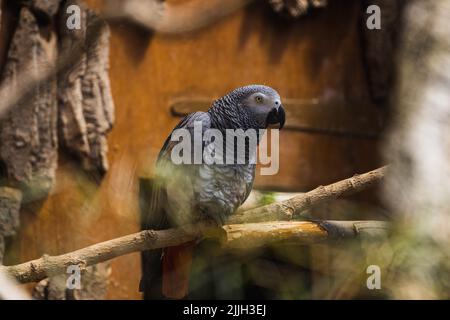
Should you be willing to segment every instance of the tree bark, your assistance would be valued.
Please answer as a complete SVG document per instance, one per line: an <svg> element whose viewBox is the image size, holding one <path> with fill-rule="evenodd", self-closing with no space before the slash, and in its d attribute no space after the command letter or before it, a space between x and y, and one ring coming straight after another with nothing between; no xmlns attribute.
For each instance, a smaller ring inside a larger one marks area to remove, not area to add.
<svg viewBox="0 0 450 320"><path fill-rule="evenodd" d="M22 198L22 193L20 190L6 187L0 187L0 266L3 262L4 253L5 245L5 237L8 237L14 235L18 227L20 222L20 218L19 216Z"/></svg>
<svg viewBox="0 0 450 320"><path fill-rule="evenodd" d="M6 118L2 119L0 137L0 159L6 168L6 172L9 183L19 185L38 198L45 196L52 186L57 164L57 115L56 92L56 77L50 77L46 82L37 84L29 94L18 101L11 109ZM56 35L51 30L46 34L33 14L26 6L21 9L18 25L12 40L8 54L7 61L1 79L2 85L14 89L20 85L21 77L25 73L32 78L41 72L43 68L53 68L56 62ZM3 92L0 100L7 99L4 95L10 95L11 91Z"/></svg>
<svg viewBox="0 0 450 320"><path fill-rule="evenodd" d="M230 217L229 223L234 224L256 222L282 220L289 220L301 218L303 212L313 206L345 196L362 191L374 185L383 179L388 167L383 167L367 173L355 176L351 178L343 180L327 186L321 186L307 193L299 195L291 199L245 211L240 213L239 212Z"/></svg>
<svg viewBox="0 0 450 320"><path fill-rule="evenodd" d="M71 289L67 287L67 274L59 274L53 277L42 280L33 288L33 299L42 300L105 300L106 298L108 286L108 278L111 272L110 262L106 262L87 267L81 275L79 289Z"/></svg>
<svg viewBox="0 0 450 320"><path fill-rule="evenodd" d="M385 222L375 221L338 221L304 222L281 222L259 223L244 225L229 225L218 229L210 226L198 225L182 228L157 231L147 230L100 243L69 253L58 256L43 256L42 258L14 266L0 267L0 272L4 271L21 283L34 282L66 272L68 266L77 265L82 269L130 253L179 245L186 242L204 238L217 238L221 240L226 248L237 249L251 248L275 242L292 242L298 244L320 243L327 240L346 239L352 239L358 237L385 236L388 227Z"/></svg>
<svg viewBox="0 0 450 320"><path fill-rule="evenodd" d="M362 235L378 235L381 230L383 235L387 225L382 222L332 222L275 222L239 224L235 221L248 221L288 220L300 215L302 211L315 205L360 191L380 181L385 176L386 166L376 170L363 174L326 186L322 186L308 193L293 198L289 200L249 210L239 214L239 217L230 219L230 224L222 228L201 225L190 226L183 228L158 231L148 230L108 241L56 257L43 256L42 258L18 265L4 268L7 272L21 282L39 281L51 276L65 272L66 268L71 265L78 265L82 268L112 259L119 256L138 251L142 251L178 245L190 241L207 237L220 237L229 248L243 248L253 246L260 246L275 241L292 241L296 243L307 244L319 242L329 239L344 238L351 238Z"/></svg>
<svg viewBox="0 0 450 320"><path fill-rule="evenodd" d="M77 62L66 69L60 76L58 81L59 115L60 121L61 143L71 152L79 157L82 161L84 168L89 171L96 171L102 175L108 170L106 134L111 130L114 120L114 107L109 78L109 41L110 33L108 25L100 21L99 17L79 0L72 0L67 2L62 11L60 22L61 37L60 42L60 52L68 52L81 43L85 45L88 37L92 34L92 25L100 24L98 38L90 44ZM69 30L66 26L67 17L65 13L67 7L74 4L80 6L82 13L81 30Z"/></svg>

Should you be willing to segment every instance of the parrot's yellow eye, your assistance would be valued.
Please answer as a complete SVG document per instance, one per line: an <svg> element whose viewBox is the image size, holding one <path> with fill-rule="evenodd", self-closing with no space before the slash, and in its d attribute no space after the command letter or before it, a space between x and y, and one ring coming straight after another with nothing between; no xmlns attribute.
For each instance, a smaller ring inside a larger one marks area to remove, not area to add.
<svg viewBox="0 0 450 320"><path fill-rule="evenodd" d="M255 100L257 103L262 103L263 102L263 98L261 96L257 96L256 95Z"/></svg>

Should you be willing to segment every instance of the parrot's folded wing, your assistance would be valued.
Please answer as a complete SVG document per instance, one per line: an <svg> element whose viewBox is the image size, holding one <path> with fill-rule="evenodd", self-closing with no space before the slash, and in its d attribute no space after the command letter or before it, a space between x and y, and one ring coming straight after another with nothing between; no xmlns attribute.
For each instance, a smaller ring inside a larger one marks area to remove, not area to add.
<svg viewBox="0 0 450 320"><path fill-rule="evenodd" d="M167 192L164 176L172 171L174 165L171 160L171 154L173 147L179 142L171 140L173 131L166 140L159 154L156 166L156 171L155 176L149 189L150 199L143 199L146 203L145 207L141 206L141 230L158 230L165 229L170 227L167 214L164 209L164 204L168 201ZM142 261L142 277L140 285L140 291L144 293L144 299L158 299L163 298L162 293L162 250L146 251L141 253ZM194 126L196 121L201 122L203 132L211 127L210 119L208 113L202 112L198 112L187 115L174 129L174 131L178 129L187 129L190 133L192 138L194 135Z"/></svg>

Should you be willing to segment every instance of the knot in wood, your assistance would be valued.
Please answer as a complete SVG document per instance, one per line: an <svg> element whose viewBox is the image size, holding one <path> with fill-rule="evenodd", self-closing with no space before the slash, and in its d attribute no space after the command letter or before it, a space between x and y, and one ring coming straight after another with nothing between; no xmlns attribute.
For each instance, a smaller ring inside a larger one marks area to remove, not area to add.
<svg viewBox="0 0 450 320"><path fill-rule="evenodd" d="M78 260L76 264L74 265L77 265L80 269L81 271L85 271L87 266L87 262L84 260Z"/></svg>
<svg viewBox="0 0 450 320"><path fill-rule="evenodd" d="M77 266L80 270L81 271L85 271L87 267L87 262L84 260L75 257L70 259L65 263L65 266L66 268L72 266Z"/></svg>
<svg viewBox="0 0 450 320"><path fill-rule="evenodd" d="M294 216L295 210L291 203L289 202L287 203L282 204L282 215L281 219L284 220L288 221L292 220L293 216Z"/></svg>
<svg viewBox="0 0 450 320"><path fill-rule="evenodd" d="M153 230L145 230L142 235L145 242L151 242L153 243L157 241L158 237L157 233Z"/></svg>
<svg viewBox="0 0 450 320"><path fill-rule="evenodd" d="M35 263L31 262L30 264L30 268L32 272L36 272L37 271L37 267Z"/></svg>
<svg viewBox="0 0 450 320"><path fill-rule="evenodd" d="M356 188L355 180L354 182L356 176L352 177L354 178L349 179L349 182L353 190L354 189Z"/></svg>

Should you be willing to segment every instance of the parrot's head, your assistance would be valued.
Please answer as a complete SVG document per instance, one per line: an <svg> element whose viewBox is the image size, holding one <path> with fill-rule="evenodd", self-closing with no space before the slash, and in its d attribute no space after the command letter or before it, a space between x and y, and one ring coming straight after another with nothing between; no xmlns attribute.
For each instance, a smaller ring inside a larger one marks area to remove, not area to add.
<svg viewBox="0 0 450 320"><path fill-rule="evenodd" d="M241 103L244 109L246 109L250 116L256 120L260 128L268 128L269 126L278 124L280 129L282 129L285 123L285 112L281 102L281 98L277 91L269 87L261 85L251 85L239 89L246 93L241 99Z"/></svg>
<svg viewBox="0 0 450 320"><path fill-rule="evenodd" d="M228 94L215 102L215 109L218 111L228 110L227 114L235 120L237 118L239 122L243 122L241 127L257 129L266 129L270 126L274 125L278 125L279 129L282 129L285 123L285 113L280 96L277 91L270 87L262 85L251 85L238 88Z"/></svg>

